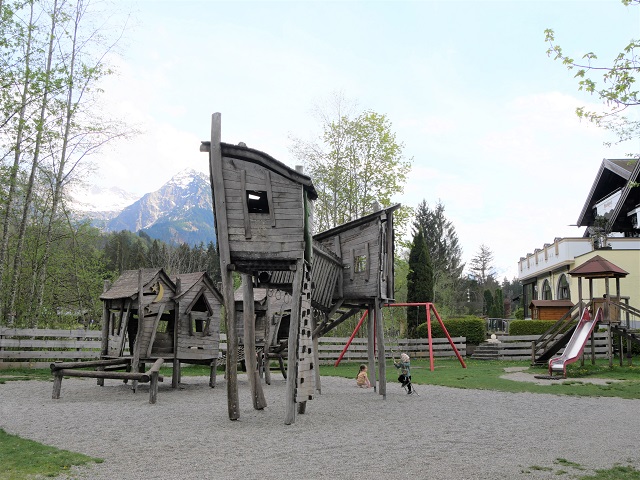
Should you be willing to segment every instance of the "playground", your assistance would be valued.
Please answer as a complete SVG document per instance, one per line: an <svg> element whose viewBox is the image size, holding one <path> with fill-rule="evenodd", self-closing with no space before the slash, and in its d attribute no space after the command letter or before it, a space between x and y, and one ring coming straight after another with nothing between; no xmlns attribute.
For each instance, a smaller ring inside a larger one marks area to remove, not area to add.
<svg viewBox="0 0 640 480"><path fill-rule="evenodd" d="M96 389L94 379L72 378L65 380L65 395L59 401L50 399L51 381L8 382L0 387L2 428L12 434L106 460L72 472L77 478L96 479L246 478L251 479L349 478L358 479L385 478L476 479L558 478L560 469L576 476L638 459L636 445L619 432L638 431L640 400L455 389L431 385L419 385L420 397L405 395L398 383L389 383L386 401L369 389L357 388L353 379L322 376L322 394L315 399L313 414L299 416L297 423L287 426L281 420L286 393L285 381L277 374L264 390L269 407L256 411L248 400L240 403L240 420L228 422L223 378L213 391L208 385L208 377L183 377L180 389L172 389L169 383L161 384L158 403L149 406L145 384L139 386L140 394L132 394L129 386L113 380ZM241 372L238 376L239 395L245 399L251 394L248 379ZM558 463L558 458L581 466L579 471Z"/></svg>

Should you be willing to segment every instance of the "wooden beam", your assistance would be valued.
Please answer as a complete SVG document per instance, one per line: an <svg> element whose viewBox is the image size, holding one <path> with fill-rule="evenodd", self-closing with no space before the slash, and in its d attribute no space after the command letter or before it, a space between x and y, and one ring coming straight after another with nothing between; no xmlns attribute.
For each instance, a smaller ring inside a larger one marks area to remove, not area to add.
<svg viewBox="0 0 640 480"><path fill-rule="evenodd" d="M251 224L249 216L247 200L246 179L246 173L245 169L240 171L241 187L241 198L243 210L243 214L245 237L247 239L251 239L252 235L251 228Z"/></svg>
<svg viewBox="0 0 640 480"><path fill-rule="evenodd" d="M211 131L211 141L209 147L209 160L216 228L216 233L218 244L225 310L227 323L227 350L226 363L228 412L230 420L237 420L239 416L239 410L237 376L237 337L232 272L228 269L231 264L227 214L224 181L222 167L221 134L221 114L215 112L212 116Z"/></svg>
<svg viewBox="0 0 640 480"><path fill-rule="evenodd" d="M148 348L147 349L146 356L147 358L151 357L153 346L155 339L160 319L162 316L165 306L164 304L160 305L158 313L154 321Z"/></svg>
<svg viewBox="0 0 640 480"><path fill-rule="evenodd" d="M381 303L379 298L377 298L374 305L375 311L376 339L378 354L379 380L379 389L378 393L383 396L383 399L386 399L386 373L385 350L383 325Z"/></svg>
<svg viewBox="0 0 640 480"><path fill-rule="evenodd" d="M266 406L266 401L258 373L256 355L254 297L252 276L248 274L242 274L243 308L245 361L251 392L253 407L257 410L263 410Z"/></svg>
<svg viewBox="0 0 640 480"><path fill-rule="evenodd" d="M297 375L297 366L296 366L298 339L298 333L300 317L301 299L301 293L304 268L304 261L301 257L296 264L296 272L294 277L290 320L288 342L287 375L286 384L286 393L285 424L289 425L295 422L295 395Z"/></svg>

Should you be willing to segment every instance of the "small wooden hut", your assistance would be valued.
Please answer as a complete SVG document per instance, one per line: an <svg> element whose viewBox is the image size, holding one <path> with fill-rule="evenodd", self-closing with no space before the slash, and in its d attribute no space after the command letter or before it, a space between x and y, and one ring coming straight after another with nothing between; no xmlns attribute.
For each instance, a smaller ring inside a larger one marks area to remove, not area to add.
<svg viewBox="0 0 640 480"><path fill-rule="evenodd" d="M174 369L179 371L180 363L198 364L211 366L210 386L215 386L215 375L219 350L222 296L215 286L209 275L205 271L186 274L178 274L173 280L176 286L175 301L177 305L177 326L174 333ZM179 373L174 376L174 381L179 381Z"/></svg>
<svg viewBox="0 0 640 480"><path fill-rule="evenodd" d="M532 300L529 306L533 320L553 320L555 321L560 319L571 310L574 305L570 300Z"/></svg>
<svg viewBox="0 0 640 480"><path fill-rule="evenodd" d="M129 354L139 362L160 358L169 354L173 349L173 334L175 323L175 285L161 267L126 271L99 297L103 302L103 326L102 355L106 358L123 356L128 342Z"/></svg>
<svg viewBox="0 0 640 480"><path fill-rule="evenodd" d="M221 296L206 272L183 274L170 278L161 267L125 271L100 297L104 304L103 343L102 354L104 358L116 358L128 355L132 357L132 368L137 369L139 364L154 361L159 358L173 361L172 387L177 387L180 379L180 363L204 364L212 367L212 387L215 381L215 363L219 354L219 332L221 308Z"/></svg>

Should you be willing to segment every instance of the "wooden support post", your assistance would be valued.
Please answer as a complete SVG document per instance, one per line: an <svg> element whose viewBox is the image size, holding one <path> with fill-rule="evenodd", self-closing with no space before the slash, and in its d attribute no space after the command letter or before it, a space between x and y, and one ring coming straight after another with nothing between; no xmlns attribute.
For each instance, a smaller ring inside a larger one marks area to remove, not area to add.
<svg viewBox="0 0 640 480"><path fill-rule="evenodd" d="M150 391L149 404L155 404L157 399L158 386L158 382L160 379L159 375L159 371L165 360L160 357L154 364L151 368L148 373L150 377Z"/></svg>
<svg viewBox="0 0 640 480"><path fill-rule="evenodd" d="M317 393L321 394L321 378L319 364L320 366L319 353L319 339L317 335L313 335L312 339L313 341L313 363L315 367L315 387ZM316 312L312 312L312 329L314 332L317 327Z"/></svg>
<svg viewBox="0 0 640 480"><path fill-rule="evenodd" d="M61 385L63 377L61 371L56 371L54 374L54 379L52 395L52 399L59 399L60 397L61 389Z"/></svg>
<svg viewBox="0 0 640 480"><path fill-rule="evenodd" d="M257 410L263 410L266 406L266 402L259 377L257 366L255 335L255 322L254 295L252 279L251 275L243 273L242 277L243 299L244 343L245 361L251 392L253 407Z"/></svg>
<svg viewBox="0 0 640 480"><path fill-rule="evenodd" d="M179 387L179 378L181 365L179 360L176 358L174 358L172 364L172 388L175 388L174 389Z"/></svg>
<svg viewBox="0 0 640 480"><path fill-rule="evenodd" d="M172 386L174 389L179 387L181 368L180 360L178 358L178 336L181 326L181 314L180 316L181 309L180 300L175 303L174 317L173 340L173 353ZM176 293L175 297L177 297L183 293L181 282L181 278L176 278ZM185 319L191 324L190 318Z"/></svg>
<svg viewBox="0 0 640 480"><path fill-rule="evenodd" d="M101 334L102 332L101 345L101 357L108 355L108 349L109 335L110 327L109 329L110 316L108 306L108 302L104 300L103 304L102 321L102 327ZM106 279L103 284L103 293L107 291L110 286L110 282ZM97 379L97 386L104 386L104 379Z"/></svg>
<svg viewBox="0 0 640 480"><path fill-rule="evenodd" d="M367 340L367 344L368 370L371 375L370 382L376 393L378 388L377 381L375 359L375 313L373 308L370 304L368 307L367 330L368 335Z"/></svg>
<svg viewBox="0 0 640 480"><path fill-rule="evenodd" d="M301 293L304 269L304 260L301 258L297 260L292 292L292 302L288 341L288 350L286 390L285 424L289 425L295 422L295 399L297 375L297 352L301 302Z"/></svg>
<svg viewBox="0 0 640 480"><path fill-rule="evenodd" d="M534 365L536 360L535 356L536 346L536 342L535 340L531 342L531 365Z"/></svg>
<svg viewBox="0 0 640 480"><path fill-rule="evenodd" d="M375 313L376 336L378 352L379 380L379 389L378 393L383 396L383 399L386 399L386 371L385 350L384 337L382 313L381 306L381 302L379 298L376 298L375 303Z"/></svg>
<svg viewBox="0 0 640 480"><path fill-rule="evenodd" d="M215 388L216 384L217 364L217 359L213 359L210 365L210 376L209 385L211 388Z"/></svg>
<svg viewBox="0 0 640 480"><path fill-rule="evenodd" d="M212 116L209 155L210 178L215 209L215 217L220 263L227 328L227 344L226 367L228 412L230 420L237 420L239 416L239 408L237 378L237 337L234 294L229 241L229 232L227 215L225 190L222 166L221 137L221 114L216 112Z"/></svg>
<svg viewBox="0 0 640 480"><path fill-rule="evenodd" d="M140 340L143 335L144 327L144 317L143 294L143 290L142 269L139 269L138 274L138 314L136 335L132 355L132 373L139 373L140 354L141 344ZM133 380L132 385L132 390L135 394L137 387L137 380Z"/></svg>

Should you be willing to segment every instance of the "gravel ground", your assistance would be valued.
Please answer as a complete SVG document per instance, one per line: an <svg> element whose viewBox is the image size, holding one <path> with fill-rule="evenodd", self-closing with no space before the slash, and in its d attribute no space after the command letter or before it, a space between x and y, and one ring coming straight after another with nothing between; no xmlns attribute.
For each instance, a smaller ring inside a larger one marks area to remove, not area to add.
<svg viewBox="0 0 640 480"><path fill-rule="evenodd" d="M572 478L619 464L640 465L635 437L640 430L640 400L566 397L547 394L518 394L417 385L418 395L407 396L397 383L388 383L386 401L371 389L358 389L352 380L322 376L322 393L307 404L307 414L297 416L294 425L284 426L284 381L276 375L272 385L264 386L268 407L260 412L252 409L246 375L239 374L240 421L228 421L225 381L219 377L216 389L209 388L205 377L183 377L182 389L172 390L168 381L160 385L157 404L148 404L148 386L142 384L135 395L127 385L110 379L100 388L90 379L64 379L60 400L51 400L52 382L39 381L8 382L0 387L0 427L11 433L51 445L105 459L104 463L74 469L74 477L86 479L316 479L464 479ZM585 470L556 463L559 458L581 465Z"/></svg>

